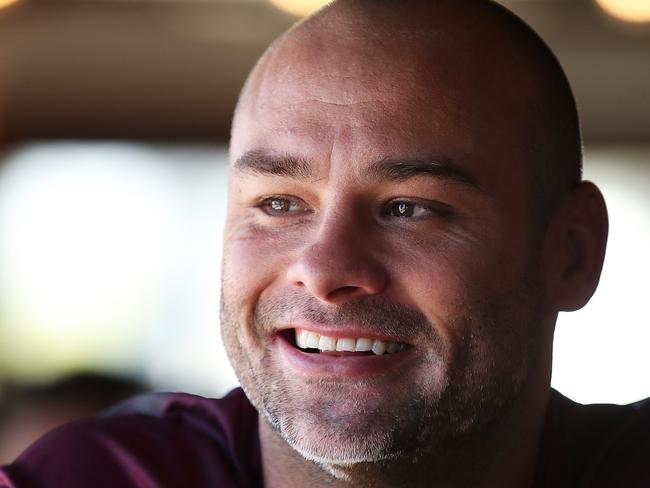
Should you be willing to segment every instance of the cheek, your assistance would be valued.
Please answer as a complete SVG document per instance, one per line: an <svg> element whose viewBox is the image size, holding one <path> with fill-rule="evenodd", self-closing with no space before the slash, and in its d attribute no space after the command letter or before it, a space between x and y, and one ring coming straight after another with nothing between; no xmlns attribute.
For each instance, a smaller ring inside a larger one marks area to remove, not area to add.
<svg viewBox="0 0 650 488"><path fill-rule="evenodd" d="M408 290L420 303L450 303L469 293L485 280L485 276L490 274L494 257L482 250L479 245L467 242L457 243L448 242L425 242L420 245L411 247L408 252L393 253L393 257L386 260L393 263L393 275L399 283L399 287ZM392 249L397 252L398 247Z"/></svg>
<svg viewBox="0 0 650 488"><path fill-rule="evenodd" d="M284 272L290 251L285 244L286 239L279 236L275 237L263 236L247 236L228 239L224 240L223 265L223 284L242 298L248 301L255 301L260 291Z"/></svg>
<svg viewBox="0 0 650 488"><path fill-rule="evenodd" d="M288 253L286 247L282 245L284 239L249 235L243 236L235 236L231 235L225 236L222 269L222 286L223 306L226 312L222 325L224 329L224 336L228 333L227 328L236 328L239 341L244 347L259 350L263 344L262 337L263 331L255 330L251 322L253 315L254 309L262 293L276 282L282 280L286 271Z"/></svg>
<svg viewBox="0 0 650 488"><path fill-rule="evenodd" d="M266 228L259 225L250 217L233 214L227 223L224 241L223 262L223 272L224 282L253 296L247 298L256 299L260 288L265 286L285 273L291 257L304 242L311 229L309 226L299 225Z"/></svg>
<svg viewBox="0 0 650 488"><path fill-rule="evenodd" d="M395 264L392 275L398 299L407 302L423 312L438 334L450 349L466 332L463 328L463 324L467 323L466 316L477 303L484 303L492 293L495 275L494 257L485 254L481 255L473 246L440 246L433 250L430 246L403 256Z"/></svg>

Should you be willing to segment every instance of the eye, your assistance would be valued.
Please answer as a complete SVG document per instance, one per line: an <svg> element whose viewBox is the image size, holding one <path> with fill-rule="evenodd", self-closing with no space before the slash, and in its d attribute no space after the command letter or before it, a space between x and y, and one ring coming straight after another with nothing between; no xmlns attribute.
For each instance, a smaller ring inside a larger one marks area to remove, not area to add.
<svg viewBox="0 0 650 488"><path fill-rule="evenodd" d="M427 216L435 213L435 210L428 206L419 203L403 200L395 200L397 201L390 202L386 210L386 214L391 217L404 218L418 218Z"/></svg>
<svg viewBox="0 0 650 488"><path fill-rule="evenodd" d="M284 216L299 213L306 212L306 209L302 201L294 198L276 196L263 199L257 206L259 208L267 214L271 216Z"/></svg>

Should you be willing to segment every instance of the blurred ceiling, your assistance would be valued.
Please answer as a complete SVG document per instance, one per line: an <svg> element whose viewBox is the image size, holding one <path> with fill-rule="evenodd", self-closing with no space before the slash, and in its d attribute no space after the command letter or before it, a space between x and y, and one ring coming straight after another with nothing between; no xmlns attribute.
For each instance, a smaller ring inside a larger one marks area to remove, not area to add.
<svg viewBox="0 0 650 488"><path fill-rule="evenodd" d="M12 141L55 138L138 139L157 141L226 141L233 107L244 78L267 44L296 20L261 0L146 1L24 0L0 11L0 83L9 136ZM585 138L591 142L650 142L650 24L626 24L608 17L592 0L505 0L501 1L532 25L556 52L571 79L582 113Z"/></svg>

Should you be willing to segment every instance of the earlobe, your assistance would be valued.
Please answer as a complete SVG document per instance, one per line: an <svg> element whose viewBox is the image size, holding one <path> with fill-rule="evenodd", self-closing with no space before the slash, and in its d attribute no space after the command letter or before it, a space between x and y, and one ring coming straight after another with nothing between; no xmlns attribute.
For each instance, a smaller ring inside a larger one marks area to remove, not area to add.
<svg viewBox="0 0 650 488"><path fill-rule="evenodd" d="M546 245L547 281L549 291L558 311L572 311L582 308L589 300L597 288L604 259L608 232L608 219L606 206L600 190L592 182L582 182L571 194L557 212L549 228Z"/></svg>

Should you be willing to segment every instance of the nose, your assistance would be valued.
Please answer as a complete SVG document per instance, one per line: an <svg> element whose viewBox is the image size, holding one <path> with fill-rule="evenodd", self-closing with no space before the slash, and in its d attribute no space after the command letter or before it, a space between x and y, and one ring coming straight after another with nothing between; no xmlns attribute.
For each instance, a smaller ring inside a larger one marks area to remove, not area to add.
<svg viewBox="0 0 650 488"><path fill-rule="evenodd" d="M326 222L323 222L314 238L302 249L287 269L287 280L295 286L304 287L315 297L328 304L339 304L350 300L380 293L387 287L388 273L381 261L377 258L368 234L353 222L344 222L335 217Z"/></svg>

